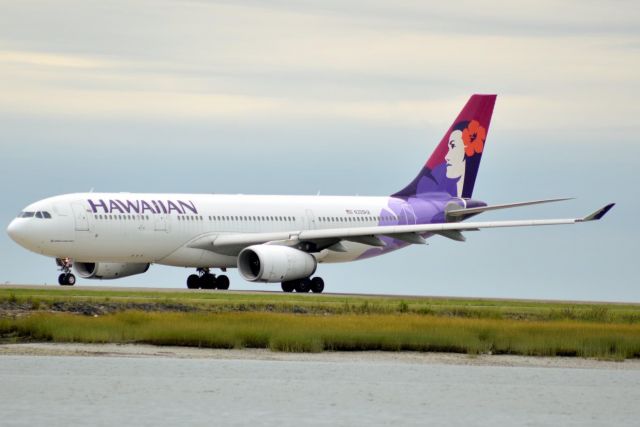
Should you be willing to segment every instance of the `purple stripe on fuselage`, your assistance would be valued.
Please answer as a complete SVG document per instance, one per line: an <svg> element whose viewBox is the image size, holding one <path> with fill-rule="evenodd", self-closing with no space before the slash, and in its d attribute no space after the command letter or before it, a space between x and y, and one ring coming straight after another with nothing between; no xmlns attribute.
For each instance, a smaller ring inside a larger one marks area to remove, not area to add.
<svg viewBox="0 0 640 427"><path fill-rule="evenodd" d="M442 223L446 222L445 215L447 205L453 203L464 209L465 204L461 199L453 197L447 193L431 193L415 197L403 198L389 197L387 207L378 214L382 219L379 223L381 226ZM374 247L365 251L358 259L363 259L382 255L410 245L407 242L389 237L382 236L381 239L385 242L386 246L382 247ZM434 233L423 233L422 237L426 238L431 237ZM398 218L396 219L386 219L387 217ZM473 202L475 203L482 204L482 202Z"/></svg>

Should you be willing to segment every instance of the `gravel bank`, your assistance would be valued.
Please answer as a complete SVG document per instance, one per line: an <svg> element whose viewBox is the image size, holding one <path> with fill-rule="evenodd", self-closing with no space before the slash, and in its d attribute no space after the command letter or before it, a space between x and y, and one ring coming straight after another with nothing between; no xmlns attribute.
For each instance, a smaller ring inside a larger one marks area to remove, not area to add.
<svg viewBox="0 0 640 427"><path fill-rule="evenodd" d="M537 357L502 355L486 355L472 356L448 353L391 352L333 352L311 353L283 353L260 349L251 349L231 350L184 347L165 347L131 344L88 344L66 343L20 343L20 344L0 344L0 356L88 356L112 357L206 359L239 360L298 361L302 362L387 363L469 365L476 366L529 367L543 367L581 369L607 369L640 370L640 360L633 359L617 362L565 357Z"/></svg>

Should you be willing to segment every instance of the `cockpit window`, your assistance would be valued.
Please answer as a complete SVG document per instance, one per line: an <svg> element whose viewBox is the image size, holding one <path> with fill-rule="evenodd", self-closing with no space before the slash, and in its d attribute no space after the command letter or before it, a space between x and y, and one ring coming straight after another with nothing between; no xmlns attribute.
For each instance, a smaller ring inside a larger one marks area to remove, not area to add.
<svg viewBox="0 0 640 427"><path fill-rule="evenodd" d="M35 212L31 211L22 211L18 216L18 218L31 218L33 217L43 219L51 219L52 217L50 213L46 211L39 211Z"/></svg>

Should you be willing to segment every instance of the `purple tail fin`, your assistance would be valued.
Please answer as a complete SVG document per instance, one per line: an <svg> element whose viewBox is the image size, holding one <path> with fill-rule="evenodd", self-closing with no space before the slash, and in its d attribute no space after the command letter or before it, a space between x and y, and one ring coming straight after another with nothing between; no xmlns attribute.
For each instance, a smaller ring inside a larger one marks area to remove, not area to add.
<svg viewBox="0 0 640 427"><path fill-rule="evenodd" d="M413 197L429 193L448 193L454 197L471 198L475 182L489 129L490 122L497 95L473 95L466 104L446 133L420 172L412 182L403 189L392 196L399 197Z"/></svg>

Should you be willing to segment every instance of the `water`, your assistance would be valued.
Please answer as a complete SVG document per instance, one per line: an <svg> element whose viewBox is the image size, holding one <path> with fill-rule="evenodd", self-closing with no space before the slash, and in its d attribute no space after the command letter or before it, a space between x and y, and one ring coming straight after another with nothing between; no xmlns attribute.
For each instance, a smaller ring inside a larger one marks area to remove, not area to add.
<svg viewBox="0 0 640 427"><path fill-rule="evenodd" d="M637 425L640 415L640 370L478 366L408 363L389 361L298 361L189 359L157 357L95 357L0 356L0 425L8 425L171 425L425 425L503 425L508 424L551 425Z"/></svg>

